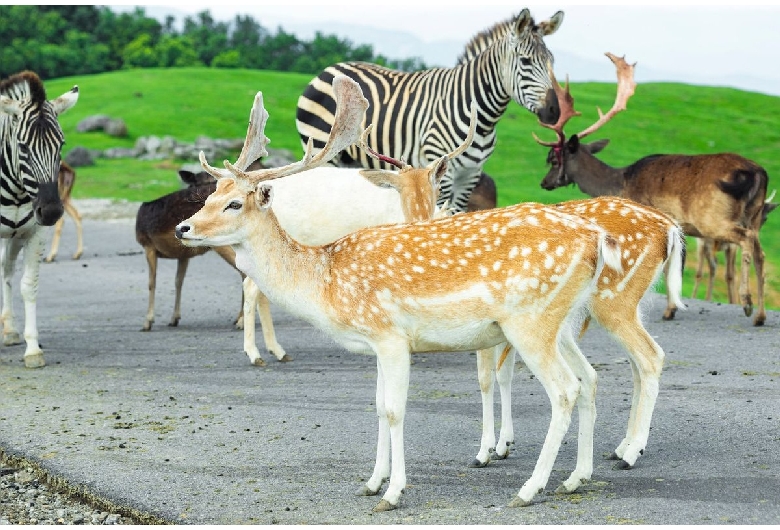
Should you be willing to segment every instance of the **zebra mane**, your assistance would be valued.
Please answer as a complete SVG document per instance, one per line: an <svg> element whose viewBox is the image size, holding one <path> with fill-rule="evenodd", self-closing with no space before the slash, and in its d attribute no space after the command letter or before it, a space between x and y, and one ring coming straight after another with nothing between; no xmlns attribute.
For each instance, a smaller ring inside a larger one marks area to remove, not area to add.
<svg viewBox="0 0 780 530"><path fill-rule="evenodd" d="M463 64L470 61L490 47L493 43L502 39L512 27L519 15L514 15L486 29L481 31L469 40L465 46L464 50L457 60L457 64ZM531 26L534 32L539 29L536 23L531 19Z"/></svg>
<svg viewBox="0 0 780 530"><path fill-rule="evenodd" d="M0 81L0 93L12 99L18 100L28 98L37 105L43 104L46 100L46 94L44 86L38 75L31 71L24 71L13 75L7 79Z"/></svg>

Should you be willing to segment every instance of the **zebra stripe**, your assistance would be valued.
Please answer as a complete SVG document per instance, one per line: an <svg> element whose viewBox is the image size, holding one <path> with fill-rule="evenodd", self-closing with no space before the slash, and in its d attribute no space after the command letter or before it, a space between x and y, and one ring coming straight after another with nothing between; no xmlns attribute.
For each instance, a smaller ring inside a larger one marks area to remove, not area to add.
<svg viewBox="0 0 780 530"><path fill-rule="evenodd" d="M327 68L308 84L298 102L296 124L304 146L311 137L316 148L323 148L333 122L335 110L332 82L335 75L345 74L358 83L369 102L364 125L373 124L375 130L369 139L370 147L381 153L420 168L455 150L467 138L472 104L476 105L478 122L472 145L460 156L450 162L447 174L442 182L439 205L447 201L457 211L465 211L472 190L478 181L482 167L495 148L497 123L513 99L546 122L555 123L559 112L549 73L553 59L542 38L555 31L562 21L562 13L537 26L525 9L500 40L494 41L480 53L453 68L436 68L410 73L397 71L373 64L353 62L336 64ZM387 164L370 157L352 145L338 156L337 164L373 168L392 169Z"/></svg>

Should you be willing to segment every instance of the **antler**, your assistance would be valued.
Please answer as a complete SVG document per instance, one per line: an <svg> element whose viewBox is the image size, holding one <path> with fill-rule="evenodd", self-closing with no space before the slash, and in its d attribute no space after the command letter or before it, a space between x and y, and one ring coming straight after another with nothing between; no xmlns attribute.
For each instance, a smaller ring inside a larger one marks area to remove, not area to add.
<svg viewBox="0 0 780 530"><path fill-rule="evenodd" d="M608 51L605 55L613 62L617 69L618 85L616 99L611 109L605 114L598 108L600 119L577 135L580 139L596 131L619 112L626 109L626 104L628 100L634 93L636 86L633 76L636 63L631 65L627 64L624 57L618 57ZM565 92L550 72L554 87L561 110L561 115L557 123L553 125L540 124L555 131L558 137L558 143L543 142L534 134L537 143L549 147L561 146L566 139L562 129L571 117L581 115L581 113L574 111L572 98L569 89L568 78Z"/></svg>
<svg viewBox="0 0 780 530"><path fill-rule="evenodd" d="M258 92L255 97L252 109L250 113L250 118L245 141L240 154L236 162L235 166L244 171L254 161L268 154L265 147L270 141L264 134L265 125L269 117L268 113L264 108L262 92ZM199 157L202 168L217 179L225 177L231 177L234 175L227 169L221 169L212 167L206 162L205 155L201 150Z"/></svg>
<svg viewBox="0 0 780 530"><path fill-rule="evenodd" d="M323 165L351 144L356 143L359 138L360 128L368 103L357 83L346 76L340 75L335 77L332 84L336 103L336 112L330 134L325 146L314 156L313 151L313 144L310 137L302 160L282 167L244 172L249 163L243 149L235 165L226 160L224 164L229 173L236 178L254 184L259 182L278 178L305 171ZM244 148L250 150L258 145L265 146L269 140L264 136L262 127L258 130L252 128L252 119L251 117ZM222 176L226 176L223 171L208 166L203 151L200 155L201 166L213 176L216 171ZM259 93L251 113L254 117L258 104L262 109L262 97ZM265 113L267 120L267 112L263 109L261 113Z"/></svg>
<svg viewBox="0 0 780 530"><path fill-rule="evenodd" d="M367 145L367 139L373 127L371 123L364 131L361 136L359 146L370 156L376 159L390 164L400 169L405 169L411 167L402 160L397 160L388 156L380 154L376 151ZM472 103L470 115L470 124L466 139L459 147L447 155L448 159L451 160L459 156L468 149L473 141L477 122L477 110L476 105Z"/></svg>
<svg viewBox="0 0 780 530"><path fill-rule="evenodd" d="M618 57L608 52L605 54L615 65L617 70L618 84L616 99L611 109L605 114L598 108L600 117L598 121L577 135L580 139L594 132L611 119L615 115L619 112L626 109L626 102L634 93L636 86L634 79L634 68L636 63L631 65L627 64L624 57Z"/></svg>

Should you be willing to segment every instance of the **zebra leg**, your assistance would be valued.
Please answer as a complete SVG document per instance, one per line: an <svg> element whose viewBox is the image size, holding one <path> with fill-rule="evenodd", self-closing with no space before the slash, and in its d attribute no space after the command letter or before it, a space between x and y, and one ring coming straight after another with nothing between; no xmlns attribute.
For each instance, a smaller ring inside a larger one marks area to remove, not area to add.
<svg viewBox="0 0 780 530"><path fill-rule="evenodd" d="M23 271L20 288L25 310L25 316L24 337L27 345L24 357L25 367L30 368L37 368L45 366L45 361L38 340L37 317L36 303L38 290L40 265L44 247L43 230L35 229L33 234L24 246Z"/></svg>
<svg viewBox="0 0 780 530"><path fill-rule="evenodd" d="M16 328L13 307L13 293L11 284L15 269L16 260L21 249L20 240L9 238L3 240L2 249L2 291L2 311L1 316L3 323L3 343L7 346L19 344L22 342L21 338Z"/></svg>

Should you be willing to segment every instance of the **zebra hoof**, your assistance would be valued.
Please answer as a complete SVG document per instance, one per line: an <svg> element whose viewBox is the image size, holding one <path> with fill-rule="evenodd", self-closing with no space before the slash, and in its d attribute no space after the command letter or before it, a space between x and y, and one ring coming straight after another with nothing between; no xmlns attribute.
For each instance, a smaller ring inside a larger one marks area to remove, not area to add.
<svg viewBox="0 0 780 530"><path fill-rule="evenodd" d="M515 496L512 501L508 504L508 507L513 508L530 506L532 504L532 500L527 501L518 496Z"/></svg>
<svg viewBox="0 0 780 530"><path fill-rule="evenodd" d="M620 470L628 470L633 469L634 466L630 464L624 460L620 459L613 467L613 469Z"/></svg>
<svg viewBox="0 0 780 530"><path fill-rule="evenodd" d="M282 357L277 360L280 362L289 362L293 361L293 358L287 354L285 353Z"/></svg>
<svg viewBox="0 0 780 530"><path fill-rule="evenodd" d="M20 336L17 332L12 332L4 335L3 340L5 346L10 346L15 345L23 343Z"/></svg>
<svg viewBox="0 0 780 530"><path fill-rule="evenodd" d="M41 352L33 354L24 356L25 367L33 369L38 368L43 368L46 364L42 353Z"/></svg>
<svg viewBox="0 0 780 530"><path fill-rule="evenodd" d="M470 468L482 468L486 467L489 463L490 459L482 463L479 459L475 458L468 466Z"/></svg>
<svg viewBox="0 0 780 530"><path fill-rule="evenodd" d="M391 504L388 500L383 499L373 508L373 512L383 512L395 510L398 506Z"/></svg>

